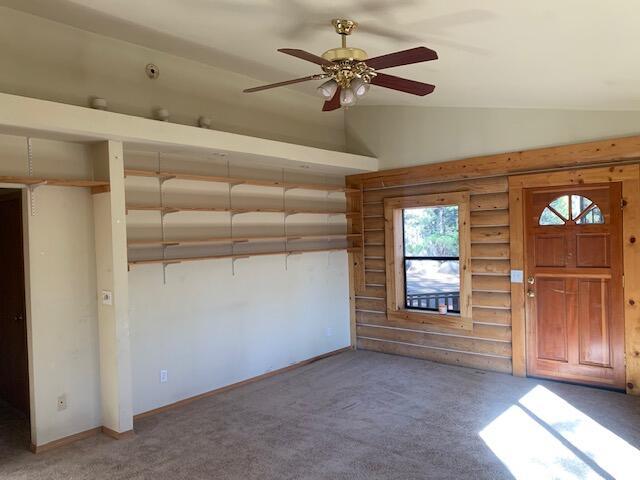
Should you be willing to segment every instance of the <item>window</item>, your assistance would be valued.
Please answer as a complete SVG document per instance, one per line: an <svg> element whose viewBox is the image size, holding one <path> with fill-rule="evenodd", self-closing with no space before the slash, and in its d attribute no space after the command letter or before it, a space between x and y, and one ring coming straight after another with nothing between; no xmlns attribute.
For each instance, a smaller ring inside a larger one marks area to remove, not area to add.
<svg viewBox="0 0 640 480"><path fill-rule="evenodd" d="M390 319L399 319L423 323L437 324L454 328L471 329L471 277L469 260L470 244L469 211L469 195L465 191L447 194L414 196L385 199L385 241L387 296L387 314ZM440 305L446 306L446 313L441 313Z"/></svg>
<svg viewBox="0 0 640 480"><path fill-rule="evenodd" d="M412 308L437 311L442 303L449 312L460 313L459 236L458 205L447 205L419 208L403 209L405 294L406 308Z"/></svg>
<svg viewBox="0 0 640 480"><path fill-rule="evenodd" d="M593 201L586 197L579 195L563 195L553 200L543 211L539 219L539 225L543 226L560 225L564 225L568 223L574 223L579 225L594 224L605 224L604 217L599 207Z"/></svg>

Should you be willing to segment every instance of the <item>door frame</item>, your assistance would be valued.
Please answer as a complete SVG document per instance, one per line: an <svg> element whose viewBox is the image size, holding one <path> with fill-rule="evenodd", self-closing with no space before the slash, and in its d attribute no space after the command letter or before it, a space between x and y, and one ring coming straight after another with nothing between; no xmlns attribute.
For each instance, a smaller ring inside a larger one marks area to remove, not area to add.
<svg viewBox="0 0 640 480"><path fill-rule="evenodd" d="M525 216L523 191L527 188L539 187L621 182L623 203L622 217L623 225L623 265L626 391L631 394L640 396L640 165L634 164L609 167L585 168L509 176L509 204L511 269L524 272L525 264L524 239ZM511 283L513 376L527 376L526 348L527 332L527 320L525 310L525 281L521 283Z"/></svg>
<svg viewBox="0 0 640 480"><path fill-rule="evenodd" d="M33 365L34 361L33 354L33 343L31 317L31 297L30 276L29 243L30 215L31 216L29 192L30 190L26 187L2 183L0 181L0 188L4 189L17 190L21 200L22 234L24 279L26 327L27 339L27 347L29 403L29 431L31 443L35 437L35 391Z"/></svg>

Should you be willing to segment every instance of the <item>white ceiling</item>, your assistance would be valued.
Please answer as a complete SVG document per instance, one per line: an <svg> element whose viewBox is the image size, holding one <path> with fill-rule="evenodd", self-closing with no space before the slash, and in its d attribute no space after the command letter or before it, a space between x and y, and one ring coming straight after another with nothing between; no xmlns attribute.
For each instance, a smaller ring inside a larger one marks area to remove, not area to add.
<svg viewBox="0 0 640 480"><path fill-rule="evenodd" d="M351 45L365 49L370 57L420 45L435 49L441 58L437 61L392 69L385 72L435 84L437 88L434 94L422 98L375 87L361 103L371 105L399 105L556 108L640 110L640 2L636 0L367 0L0 0L2 4L75 26L208 63L258 79L255 84L275 82L319 72L315 65L276 52L277 47L301 48L317 54L338 45L339 40L329 23L333 17L345 17L357 20L363 28L349 39ZM293 88L312 93L315 81ZM270 95L268 91L253 95Z"/></svg>

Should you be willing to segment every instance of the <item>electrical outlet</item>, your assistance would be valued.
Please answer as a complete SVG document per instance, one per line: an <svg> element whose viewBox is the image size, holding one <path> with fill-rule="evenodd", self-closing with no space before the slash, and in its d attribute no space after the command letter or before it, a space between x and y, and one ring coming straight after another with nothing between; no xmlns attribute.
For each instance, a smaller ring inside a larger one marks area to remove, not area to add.
<svg viewBox="0 0 640 480"><path fill-rule="evenodd" d="M67 399L66 394L65 394L58 396L57 403L57 410L60 411L66 410L67 406Z"/></svg>
<svg viewBox="0 0 640 480"><path fill-rule="evenodd" d="M168 371L166 370L160 370L160 383L167 383L168 381Z"/></svg>
<svg viewBox="0 0 640 480"><path fill-rule="evenodd" d="M331 327L327 327L325 333L326 336L329 337L333 335L333 332Z"/></svg>
<svg viewBox="0 0 640 480"><path fill-rule="evenodd" d="M102 304L107 305L112 305L113 303L113 295L111 291L109 291L103 290L101 296L102 300Z"/></svg>

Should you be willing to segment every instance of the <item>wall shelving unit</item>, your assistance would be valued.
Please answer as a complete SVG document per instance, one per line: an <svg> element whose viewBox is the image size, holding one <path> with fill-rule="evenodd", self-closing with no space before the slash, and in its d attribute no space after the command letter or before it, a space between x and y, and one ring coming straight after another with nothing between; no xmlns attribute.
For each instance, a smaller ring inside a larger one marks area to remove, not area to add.
<svg viewBox="0 0 640 480"><path fill-rule="evenodd" d="M132 204L126 206L128 211L158 211L167 214L181 212L227 212L234 215L248 213L283 213L287 216L302 214L337 215L351 216L354 213L341 211L321 210L297 209L263 208L236 208L216 207L180 206L182 207L171 206L149 205L140 205Z"/></svg>
<svg viewBox="0 0 640 480"><path fill-rule="evenodd" d="M160 205L130 203L126 207L127 211L155 211L160 213L161 219L162 238L157 240L130 240L127 245L131 249L139 249L149 247L162 247L162 258L129 259L129 266L156 264L167 265L204 260L227 259L236 260L258 256L281 255L287 256L308 253L345 251L350 252L359 251L361 247L352 243L361 241L361 234L325 234L293 235L287 234L287 220L289 216L303 214L334 216L339 215L349 219L358 213L326 209L286 208L286 192L296 189L327 192L327 196L333 193L342 193L348 198L353 194L360 194L360 190L337 185L316 183L288 182L284 180L284 171L282 180L269 180L213 175L204 175L164 170L159 167L155 170L125 169L125 177L142 177L158 179L160 191ZM230 236L193 239L166 239L164 235L164 216L180 212L220 212L230 214L229 227L231 232ZM186 206L164 205L163 200L163 183L174 179L190 181L223 183L228 185L229 205L225 207ZM283 213L283 235L259 236L233 236L233 216L247 213ZM282 208L233 208L231 200L231 193L233 186L244 185L282 189L283 197ZM167 248L174 247L198 246L199 245L231 245L231 254L201 255L170 257L166 255ZM237 243L270 242L284 242L284 250L249 253L234 253L233 248ZM325 248L309 248L289 249L288 243L321 242L325 240L330 244ZM332 246L331 241L346 240L347 245L338 247Z"/></svg>
<svg viewBox="0 0 640 480"><path fill-rule="evenodd" d="M129 261L129 268L136 265L153 264L161 264L166 265L197 261L221 259L230 259L234 260L250 258L250 257L265 256L284 255L288 256L309 253L334 252L341 251L351 252L360 250L356 247L342 247L340 248L308 249L304 249L291 251L264 252L260 252L244 254L215 255L207 256L181 257L166 259L133 260Z"/></svg>
<svg viewBox="0 0 640 480"><path fill-rule="evenodd" d="M326 235L300 235L278 236L250 236L244 237L240 236L234 237L213 237L201 239L171 240L132 240L128 242L128 246L132 248L140 247L165 246L197 245L216 244L246 243L253 242L272 242L285 241L290 242L310 240L325 240L348 239L359 239L360 234L330 234Z"/></svg>
<svg viewBox="0 0 640 480"><path fill-rule="evenodd" d="M53 186L76 187L81 187L98 188L103 187L107 188L109 186L109 182L105 181L101 181L78 179L57 179L29 176L0 176L0 183L26 185L32 187L46 185Z"/></svg>
<svg viewBox="0 0 640 480"><path fill-rule="evenodd" d="M209 182L224 183L234 185L247 185L267 187L284 188L285 190L300 189L334 192L355 193L359 193L359 190L336 185L292 182L287 182L275 180L264 180L235 177L204 175L191 174L168 171L153 171L129 169L125 169L125 176L154 177L164 180L176 179Z"/></svg>

